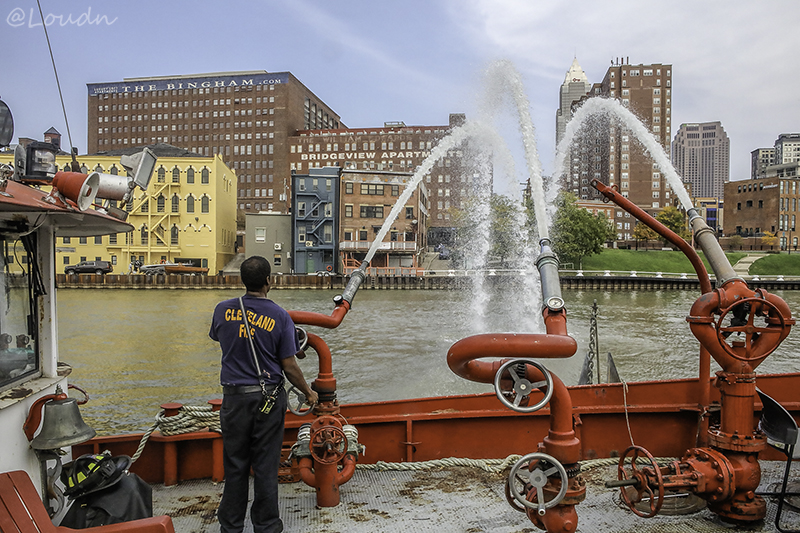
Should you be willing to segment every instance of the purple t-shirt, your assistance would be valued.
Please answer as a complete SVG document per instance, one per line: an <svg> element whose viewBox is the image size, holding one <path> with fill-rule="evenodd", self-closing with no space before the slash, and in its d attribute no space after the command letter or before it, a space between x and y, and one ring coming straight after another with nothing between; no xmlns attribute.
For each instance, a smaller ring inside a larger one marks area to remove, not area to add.
<svg viewBox="0 0 800 533"><path fill-rule="evenodd" d="M268 299L244 295L243 300L259 360L260 368L268 386L278 384L282 376L281 360L295 355L299 349L294 324L289 315L283 308ZM238 386L259 384L257 373L243 320L238 297L218 303L214 311L209 337L219 342L222 351L220 381L222 386L231 385Z"/></svg>

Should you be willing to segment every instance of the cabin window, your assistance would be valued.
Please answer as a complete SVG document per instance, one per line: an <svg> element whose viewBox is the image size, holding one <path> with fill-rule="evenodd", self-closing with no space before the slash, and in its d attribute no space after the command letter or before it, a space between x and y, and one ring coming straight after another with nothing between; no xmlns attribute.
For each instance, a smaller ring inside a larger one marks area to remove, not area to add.
<svg viewBox="0 0 800 533"><path fill-rule="evenodd" d="M30 274L31 265L35 263L35 238L25 236L28 241L27 247L18 239L2 237L3 249L8 252L0 255L0 268L5 274L0 277L0 289L6 296L0 300L0 391L9 389L23 380L40 372L36 324L38 325L36 300L43 294L41 284L34 283L35 277ZM20 258L19 262L12 261L14 255Z"/></svg>

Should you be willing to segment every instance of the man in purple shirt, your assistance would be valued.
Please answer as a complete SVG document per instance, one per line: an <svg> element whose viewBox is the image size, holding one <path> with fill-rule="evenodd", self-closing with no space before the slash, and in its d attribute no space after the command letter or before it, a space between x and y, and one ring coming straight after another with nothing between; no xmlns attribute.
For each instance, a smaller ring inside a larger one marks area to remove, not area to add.
<svg viewBox="0 0 800 533"><path fill-rule="evenodd" d="M268 298L271 268L267 259L253 255L243 262L240 269L241 279L247 290L242 300L246 315L242 311L239 298L223 301L215 307L209 336L219 342L222 352L220 379L223 390L223 401L220 415L223 439L223 458L225 481L222 498L218 511L221 533L243 532L249 491L249 474L251 467L254 473L254 498L250 513L255 533L275 533L283 530L278 507L278 474L287 400L283 384L283 375L306 396L310 405L317 403L318 395L308 385L295 359L298 349L295 327L288 313ZM262 382L267 392L274 395L274 406L266 413L259 411L264 403ZM245 316L258 360L259 376L245 325Z"/></svg>

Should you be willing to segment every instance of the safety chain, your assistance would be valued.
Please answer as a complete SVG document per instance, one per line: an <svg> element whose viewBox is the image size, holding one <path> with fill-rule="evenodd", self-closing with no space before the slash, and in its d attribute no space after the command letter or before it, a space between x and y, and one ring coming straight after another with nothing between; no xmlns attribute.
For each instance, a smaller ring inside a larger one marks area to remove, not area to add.
<svg viewBox="0 0 800 533"><path fill-rule="evenodd" d="M163 409L155 418L155 422L142 437L136 452L132 457L132 462L136 461L142 453L147 442L154 431L158 429L163 436L168 436L200 431L206 429L222 433L218 411L212 411L212 406L183 406L175 416L165 416Z"/></svg>
<svg viewBox="0 0 800 533"><path fill-rule="evenodd" d="M587 358L588 362L587 369L587 376L588 380L587 384L593 384L593 373L596 359L597 363L597 372L598 376L597 381L599 384L601 380L599 361L599 349L597 316L598 310L597 301L593 300L592 310L590 318L589 343Z"/></svg>

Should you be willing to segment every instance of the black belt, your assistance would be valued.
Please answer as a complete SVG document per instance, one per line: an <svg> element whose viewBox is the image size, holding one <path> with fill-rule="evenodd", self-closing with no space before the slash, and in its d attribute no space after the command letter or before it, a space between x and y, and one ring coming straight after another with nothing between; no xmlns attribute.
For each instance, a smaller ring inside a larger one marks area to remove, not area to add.
<svg viewBox="0 0 800 533"><path fill-rule="evenodd" d="M236 394L245 394L250 393L261 392L262 390L260 385L246 385L242 386L223 386L223 394L227 395Z"/></svg>

